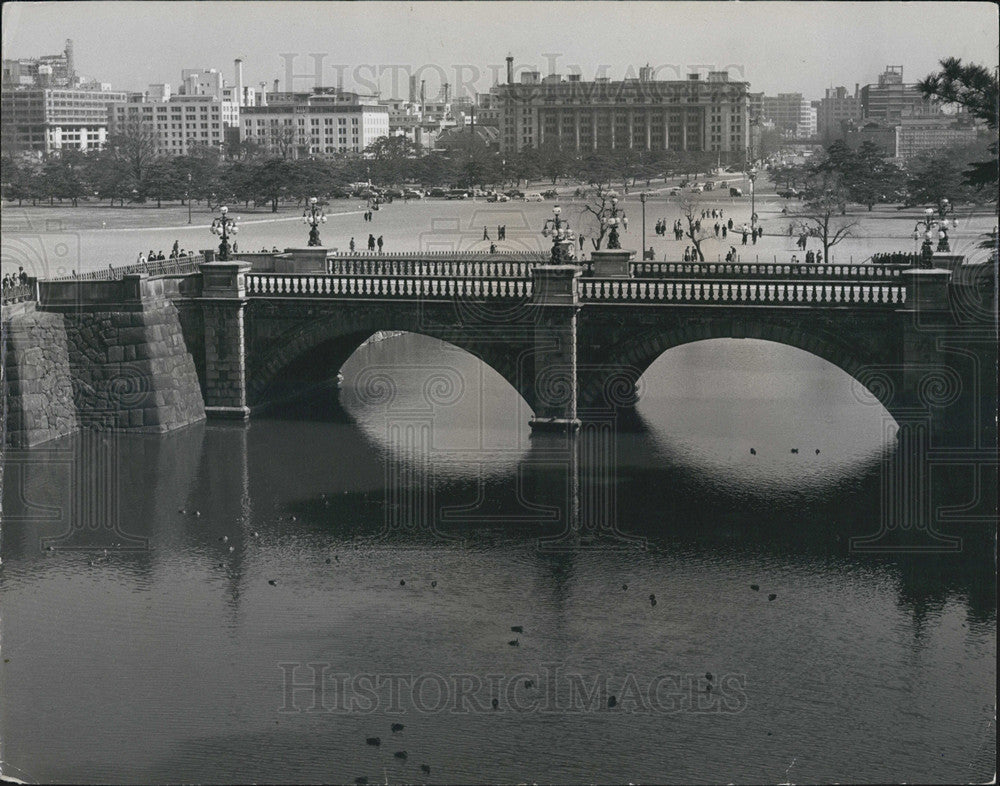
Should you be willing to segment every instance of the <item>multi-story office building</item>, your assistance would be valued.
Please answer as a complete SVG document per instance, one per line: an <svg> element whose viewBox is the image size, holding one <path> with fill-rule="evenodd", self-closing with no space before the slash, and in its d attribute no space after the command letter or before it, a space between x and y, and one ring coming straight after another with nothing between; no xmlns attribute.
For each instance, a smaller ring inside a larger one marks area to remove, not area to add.
<svg viewBox="0 0 1000 786"><path fill-rule="evenodd" d="M615 82L603 77L584 83L577 74L564 78L556 73L540 80L538 72L522 72L520 82L514 83L512 57L507 60L507 83L491 89L501 110L501 151L516 151L554 143L566 150L581 152L610 149L689 152L717 152L728 161L745 157L749 132L747 83L729 81L727 72L709 72L706 79L692 73L687 80L657 81L651 67L640 68L639 77Z"/></svg>
<svg viewBox="0 0 1000 786"><path fill-rule="evenodd" d="M979 132L973 122L967 116L939 115L914 115L902 117L895 129L895 157L905 160L926 152L935 151L945 147L970 143L976 140Z"/></svg>
<svg viewBox="0 0 1000 786"><path fill-rule="evenodd" d="M856 122L862 118L862 109L859 88L856 84L853 96L848 92L847 88L842 86L826 90L824 98L815 103L817 110L817 133L825 143L843 138L847 123Z"/></svg>
<svg viewBox="0 0 1000 786"><path fill-rule="evenodd" d="M241 141L252 141L267 149L273 154L291 158L330 155L340 153L361 153L378 138L389 135L389 113L387 107L374 102L371 98L341 91L318 89L312 93L268 94L268 106L244 107L240 128Z"/></svg>
<svg viewBox="0 0 1000 786"><path fill-rule="evenodd" d="M36 58L8 59L3 60L2 99L0 103L0 132L5 150L46 156L68 147L84 151L100 148L106 141L108 130L108 107L125 100L126 93L112 91L109 83L83 82L74 70L72 40L67 40L64 53Z"/></svg>
<svg viewBox="0 0 1000 786"><path fill-rule="evenodd" d="M114 106L109 113L111 130L115 132L128 132L140 128L153 136L156 153L166 155L186 155L195 147L207 146L221 150L224 140L224 128L222 120L222 101L210 95L170 95L168 90L166 100L162 99L163 92L130 94L124 104Z"/></svg>
<svg viewBox="0 0 1000 786"><path fill-rule="evenodd" d="M817 125L817 110L810 102L805 100L801 93L780 93L775 96L761 96L760 103L760 117L773 123L775 128L782 132L786 136L798 138L810 138L816 135Z"/></svg>
<svg viewBox="0 0 1000 786"><path fill-rule="evenodd" d="M903 79L903 66L887 66L885 71L879 76L878 84L870 84L861 88L860 95L863 117L867 121L873 121L890 124L899 122L904 115L939 114L940 107L923 96L916 84L904 84Z"/></svg>

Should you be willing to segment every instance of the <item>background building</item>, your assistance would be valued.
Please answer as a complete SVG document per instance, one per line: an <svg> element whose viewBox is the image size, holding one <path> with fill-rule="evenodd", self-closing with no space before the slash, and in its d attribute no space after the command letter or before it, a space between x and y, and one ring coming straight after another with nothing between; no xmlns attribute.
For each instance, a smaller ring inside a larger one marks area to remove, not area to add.
<svg viewBox="0 0 1000 786"><path fill-rule="evenodd" d="M853 95L847 92L847 88L843 86L825 90L825 97L815 103L817 110L817 134L825 144L843 138L847 123L860 121L862 117L862 111L859 87L856 84Z"/></svg>
<svg viewBox="0 0 1000 786"><path fill-rule="evenodd" d="M74 70L72 41L68 39L63 53L35 58L7 59L3 60L2 99L0 103L0 133L5 151L45 156L70 148L85 151L102 147L108 137L108 108L125 101L126 93L111 91L111 84L82 80Z"/></svg>
<svg viewBox="0 0 1000 786"><path fill-rule="evenodd" d="M539 147L553 142L572 152L621 149L646 151L717 152L728 161L744 159L749 138L747 82L730 82L726 72L709 72L706 79L692 73L687 80L654 80L652 68L640 68L639 77L615 82L603 77L586 83L577 75L553 74L541 79L538 72L522 71L519 84L514 82L513 58L507 57L507 84L498 85L491 90L501 111L501 150L506 152Z"/></svg>
<svg viewBox="0 0 1000 786"><path fill-rule="evenodd" d="M240 141L256 143L273 154L285 158L299 158L347 153L361 153L373 142L380 137L389 135L389 108L378 103L374 97L345 92L335 88L318 88L310 93L269 93L267 106L244 107L240 127Z"/></svg>
<svg viewBox="0 0 1000 786"><path fill-rule="evenodd" d="M903 66L887 66L885 71L878 77L878 83L865 85L860 92L863 118L867 121L875 121L888 124L897 123L903 115L936 114L940 113L940 107L923 96L915 84L903 84Z"/></svg>
<svg viewBox="0 0 1000 786"><path fill-rule="evenodd" d="M780 93L775 96L760 96L760 116L762 120L770 121L784 136L798 138L813 138L817 132L817 109L799 93Z"/></svg>

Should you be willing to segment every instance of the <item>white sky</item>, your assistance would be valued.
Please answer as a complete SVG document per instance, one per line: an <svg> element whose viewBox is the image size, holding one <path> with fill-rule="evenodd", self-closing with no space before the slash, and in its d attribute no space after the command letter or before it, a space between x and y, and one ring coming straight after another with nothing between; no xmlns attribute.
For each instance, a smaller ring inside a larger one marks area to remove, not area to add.
<svg viewBox="0 0 1000 786"><path fill-rule="evenodd" d="M992 66L998 63L998 12L995 3L978 2L302 2L8 2L3 5L3 57L22 57L61 52L66 38L73 38L77 72L126 90L144 90L149 83L166 82L177 88L182 68L217 68L232 83L235 57L243 57L246 85L281 79L281 90L287 89L285 54L294 54L295 89L304 90L316 84L314 54L322 54L321 79L324 85L337 85L338 66L346 67L343 86L367 91L380 71L382 95L405 97L407 69L420 70L429 99L437 94L440 82L465 83L485 92L504 71L504 57L511 52L516 64L549 74L553 56L559 73L580 70L587 80L602 71L615 80L649 62L667 79L697 66L731 70L731 78L745 78L754 92L801 92L808 98L821 98L826 87L872 83L887 64L903 65L905 81L915 81L933 71L941 57L954 56Z"/></svg>

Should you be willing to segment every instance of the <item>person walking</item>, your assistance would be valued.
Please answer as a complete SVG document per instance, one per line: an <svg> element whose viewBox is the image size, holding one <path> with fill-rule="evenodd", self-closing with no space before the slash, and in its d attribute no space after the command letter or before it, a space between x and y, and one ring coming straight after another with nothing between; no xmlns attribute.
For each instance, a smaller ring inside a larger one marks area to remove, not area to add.
<svg viewBox="0 0 1000 786"><path fill-rule="evenodd" d="M495 244L491 242L489 250L490 255L491 254L495 254L497 250L496 246Z"/></svg>
<svg viewBox="0 0 1000 786"><path fill-rule="evenodd" d="M816 264L821 264L823 261L823 254L821 250L816 252L816 258L815 256Z"/></svg>
<svg viewBox="0 0 1000 786"><path fill-rule="evenodd" d="M731 231L733 228L733 222L732 218L730 218L727 223L728 229Z"/></svg>
<svg viewBox="0 0 1000 786"><path fill-rule="evenodd" d="M352 236L349 243L349 249L351 253L355 252L355 250L356 246L354 237Z"/></svg>
<svg viewBox="0 0 1000 786"><path fill-rule="evenodd" d="M137 264L140 265L145 265L146 263L146 256L142 253L144 252L140 252L137 259Z"/></svg>
<svg viewBox="0 0 1000 786"><path fill-rule="evenodd" d="M376 243L374 235L370 234L367 243L368 251L374 251Z"/></svg>
<svg viewBox="0 0 1000 786"><path fill-rule="evenodd" d="M488 233L487 227L484 224L483 231L483 238L481 238L485 241L490 239ZM499 236L499 231L498 233L498 238Z"/></svg>
<svg viewBox="0 0 1000 786"><path fill-rule="evenodd" d="M717 238L719 237L720 233L720 224L717 220L714 225L714 233Z"/></svg>
<svg viewBox="0 0 1000 786"><path fill-rule="evenodd" d="M723 224L721 228L721 235L723 239L726 239L727 235L727 225Z"/></svg>
<svg viewBox="0 0 1000 786"><path fill-rule="evenodd" d="M383 250L383 236L379 235L377 239L377 243L378 251L381 254Z"/></svg>
<svg viewBox="0 0 1000 786"><path fill-rule="evenodd" d="M805 260L806 264L813 264L815 261L815 256L814 251L810 250L806 252Z"/></svg>

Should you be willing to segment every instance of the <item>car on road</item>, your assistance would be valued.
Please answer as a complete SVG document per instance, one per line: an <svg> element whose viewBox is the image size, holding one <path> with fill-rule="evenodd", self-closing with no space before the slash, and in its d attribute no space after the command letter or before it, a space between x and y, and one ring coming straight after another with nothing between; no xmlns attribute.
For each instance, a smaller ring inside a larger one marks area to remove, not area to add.
<svg viewBox="0 0 1000 786"><path fill-rule="evenodd" d="M783 198L790 199L798 198L800 196L800 192L793 188L789 189L785 189L777 192L778 196Z"/></svg>
<svg viewBox="0 0 1000 786"><path fill-rule="evenodd" d="M448 193L445 189L436 187L429 189L427 196L437 198L442 198L446 197Z"/></svg>
<svg viewBox="0 0 1000 786"><path fill-rule="evenodd" d="M690 189L692 193L700 193L704 190L702 185L694 185Z"/></svg>
<svg viewBox="0 0 1000 786"><path fill-rule="evenodd" d="M448 200L464 200L469 197L469 193L467 191L460 189L454 189L449 191L448 191L446 195Z"/></svg>
<svg viewBox="0 0 1000 786"><path fill-rule="evenodd" d="M422 192L416 189L405 189L403 192L403 197L407 199L422 199L424 195Z"/></svg>
<svg viewBox="0 0 1000 786"><path fill-rule="evenodd" d="M541 196L547 199L559 199L559 194L555 189L551 189L541 193Z"/></svg>
<svg viewBox="0 0 1000 786"><path fill-rule="evenodd" d="M743 195L742 189L735 187L730 187L729 192L731 197L739 197Z"/></svg>
<svg viewBox="0 0 1000 786"><path fill-rule="evenodd" d="M532 192L528 193L523 197L526 202L543 202L543 197L540 193Z"/></svg>
<svg viewBox="0 0 1000 786"><path fill-rule="evenodd" d="M509 197L505 194L498 193L496 192L492 192L487 196L486 201L490 203L503 203L509 201Z"/></svg>
<svg viewBox="0 0 1000 786"><path fill-rule="evenodd" d="M524 192L522 192L516 189L512 189L505 192L504 191L505 195L512 199L523 199L525 196Z"/></svg>
<svg viewBox="0 0 1000 786"><path fill-rule="evenodd" d="M679 188L671 188L670 192L669 193L670 196L676 196L680 195L681 192Z"/></svg>

